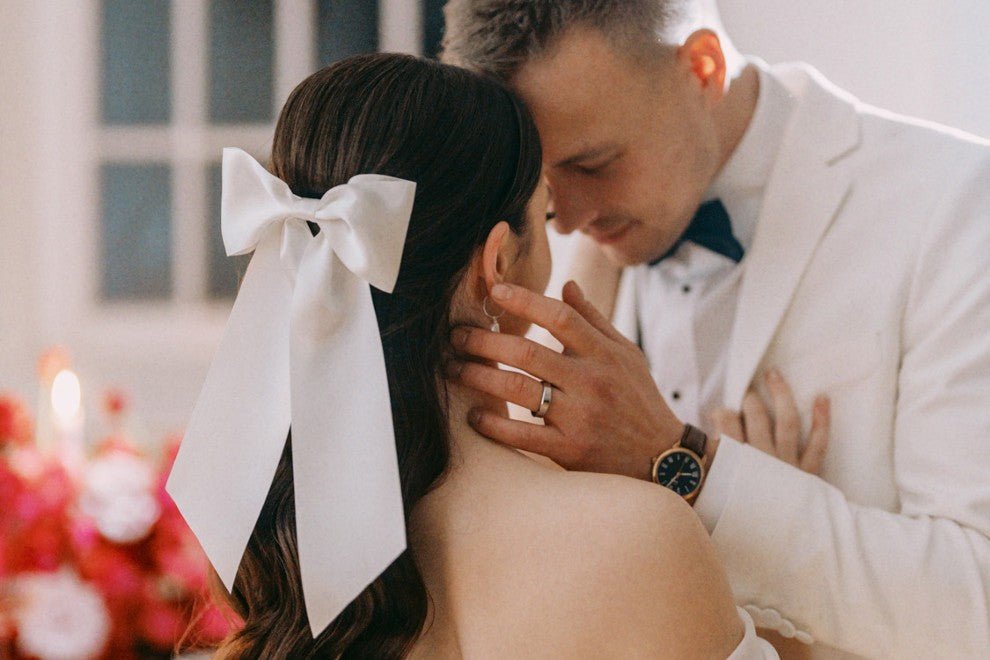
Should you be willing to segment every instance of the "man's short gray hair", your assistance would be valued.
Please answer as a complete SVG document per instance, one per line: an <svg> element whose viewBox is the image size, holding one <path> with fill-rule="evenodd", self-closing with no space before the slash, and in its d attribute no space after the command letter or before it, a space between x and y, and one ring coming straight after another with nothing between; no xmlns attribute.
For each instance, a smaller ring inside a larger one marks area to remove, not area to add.
<svg viewBox="0 0 990 660"><path fill-rule="evenodd" d="M445 26L441 57L444 61L477 71L487 73L506 81L511 80L525 63L546 53L567 30L578 25L597 29L614 43L644 49L678 24L695 0L449 0L444 8Z"/></svg>

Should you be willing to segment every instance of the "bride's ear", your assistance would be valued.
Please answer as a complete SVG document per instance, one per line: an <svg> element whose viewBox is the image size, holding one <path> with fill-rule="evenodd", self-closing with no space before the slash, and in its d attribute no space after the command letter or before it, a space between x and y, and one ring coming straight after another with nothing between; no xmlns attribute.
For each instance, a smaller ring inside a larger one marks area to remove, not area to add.
<svg viewBox="0 0 990 660"><path fill-rule="evenodd" d="M488 293L495 284L505 281L506 274L510 261L507 253L511 246L512 232L507 222L501 220L491 230L482 249L479 275L484 279L484 294Z"/></svg>

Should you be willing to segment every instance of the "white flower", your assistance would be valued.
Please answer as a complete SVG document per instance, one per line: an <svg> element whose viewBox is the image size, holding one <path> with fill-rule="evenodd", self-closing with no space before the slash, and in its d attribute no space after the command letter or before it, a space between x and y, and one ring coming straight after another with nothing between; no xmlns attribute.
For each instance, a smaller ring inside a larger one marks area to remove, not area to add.
<svg viewBox="0 0 990 660"><path fill-rule="evenodd" d="M74 571L66 568L58 572L25 574L16 578L15 587L18 596L13 615L18 631L17 644L20 651L27 655L40 657L46 660L70 660L92 658L102 651L108 639L111 623L109 614L99 593L78 578Z"/></svg>
<svg viewBox="0 0 990 660"><path fill-rule="evenodd" d="M118 543L131 543L145 538L161 514L160 506L152 491L155 481L154 471L148 463L140 458L123 452L115 452L91 462L86 471L83 492L80 499L80 509L95 520L96 526L104 537Z"/></svg>

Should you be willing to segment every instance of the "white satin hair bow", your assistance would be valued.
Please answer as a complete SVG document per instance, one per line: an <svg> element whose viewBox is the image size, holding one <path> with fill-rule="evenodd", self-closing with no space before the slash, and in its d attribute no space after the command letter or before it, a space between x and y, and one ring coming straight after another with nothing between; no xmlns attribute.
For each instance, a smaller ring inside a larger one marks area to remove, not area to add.
<svg viewBox="0 0 990 660"><path fill-rule="evenodd" d="M396 282L415 193L415 183L391 177L363 174L327 191L320 199L300 198L244 151L227 147L223 152L221 226L227 255L254 252L166 486L228 590L232 590L238 566L270 487L291 424L297 540L303 595L314 638L368 585L406 549L404 517L384 357L369 285L390 293ZM321 231L313 237L306 221L317 223Z"/></svg>

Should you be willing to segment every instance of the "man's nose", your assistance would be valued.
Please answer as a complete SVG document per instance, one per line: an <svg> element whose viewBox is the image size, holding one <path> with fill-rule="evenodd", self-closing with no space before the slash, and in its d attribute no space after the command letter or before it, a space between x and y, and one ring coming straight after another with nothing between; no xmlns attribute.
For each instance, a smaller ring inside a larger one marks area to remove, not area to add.
<svg viewBox="0 0 990 660"><path fill-rule="evenodd" d="M595 211L587 208L572 207L558 202L554 214L554 224L559 233L564 234L568 234L574 231L583 229L593 223L596 217Z"/></svg>
<svg viewBox="0 0 990 660"><path fill-rule="evenodd" d="M555 190L553 197L548 204L547 213L549 218L553 219L554 225L558 232L565 235L585 227L593 222L596 216L594 209L581 203L575 197L565 197Z"/></svg>

